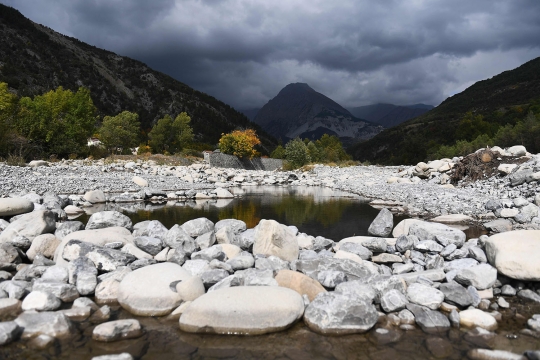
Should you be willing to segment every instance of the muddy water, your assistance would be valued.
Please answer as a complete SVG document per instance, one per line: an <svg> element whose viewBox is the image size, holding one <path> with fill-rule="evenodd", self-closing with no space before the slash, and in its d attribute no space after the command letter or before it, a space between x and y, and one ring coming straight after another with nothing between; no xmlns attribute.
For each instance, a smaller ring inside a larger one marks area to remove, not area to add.
<svg viewBox="0 0 540 360"><path fill-rule="evenodd" d="M503 311L496 337L486 340L470 338L465 329L455 330L440 334L426 334L419 329L403 331L388 324L384 316L370 333L335 337L322 336L312 332L301 321L288 330L273 334L251 337L235 336L199 335L184 333L179 330L178 322L159 318L138 318L145 329L145 335L141 338L110 343L102 343L91 340L91 335L94 325L86 323L77 323L71 339L59 341L46 349L32 349L28 343L20 341L0 348L0 359L90 359L94 356L127 352L139 359L356 359L425 359L436 358L459 359L466 357L467 351L474 348L487 348L513 351L517 354L527 350L540 350L540 340L520 334L520 330L526 328L526 320L536 313L540 313L540 305L506 296L512 307ZM321 188L298 188L255 187L235 189L235 193L243 193L243 198L228 200L180 202L160 205L142 204L125 204L112 207L122 211L135 222L151 219L160 220L167 228L194 218L205 216L215 222L221 219L234 218L243 220L252 228L262 219L274 219L282 223L296 226L303 232L313 235L320 235L336 240L355 235L367 235L367 228L378 212L367 204L365 199ZM134 317L113 304L113 316L111 320ZM482 229L468 229L468 237L480 236ZM374 332L378 328L389 330L384 335ZM85 223L89 215L78 218ZM406 217L395 217L396 223ZM102 206L92 211L106 210Z"/></svg>

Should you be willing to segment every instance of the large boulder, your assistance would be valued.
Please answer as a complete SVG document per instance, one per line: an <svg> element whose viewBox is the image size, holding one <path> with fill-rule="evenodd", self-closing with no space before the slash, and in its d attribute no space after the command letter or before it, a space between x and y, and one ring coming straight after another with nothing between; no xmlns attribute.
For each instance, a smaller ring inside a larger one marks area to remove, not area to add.
<svg viewBox="0 0 540 360"><path fill-rule="evenodd" d="M20 327L24 328L22 335L22 339L28 339L36 337L40 335L47 335L54 338L67 338L72 336L74 332L73 326L70 320L61 312L37 312L29 311L23 313L16 318L15 321Z"/></svg>
<svg viewBox="0 0 540 360"><path fill-rule="evenodd" d="M275 278L279 286L288 288L293 290L297 292L301 295L305 295L308 296L309 300L313 301L318 294L326 291L324 287L317 281L299 272L284 269L279 271Z"/></svg>
<svg viewBox="0 0 540 360"><path fill-rule="evenodd" d="M418 223L423 223L423 221L422 220L414 219L405 219L398 223L394 228L392 232L392 236L395 238L399 238L402 235L407 235L409 234L409 230L412 225Z"/></svg>
<svg viewBox="0 0 540 360"><path fill-rule="evenodd" d="M473 286L479 290L482 290L490 288L494 285L497 279L497 270L488 264L481 264L473 267L463 269L458 272L454 280L461 284L468 286L470 285Z"/></svg>
<svg viewBox="0 0 540 360"><path fill-rule="evenodd" d="M54 231L56 227L55 213L47 210L39 210L21 216L20 218L8 225L0 235L0 243L8 242L17 236L23 236L31 240L42 234L55 232Z"/></svg>
<svg viewBox="0 0 540 360"><path fill-rule="evenodd" d="M33 241L31 245L26 254L29 260L33 261L37 255L42 255L48 259L52 259L58 246L61 244L61 240L52 234L45 234L37 236Z"/></svg>
<svg viewBox="0 0 540 360"><path fill-rule="evenodd" d="M182 228L190 237L195 238L199 236L214 230L214 223L206 218L199 218L188 221L181 225Z"/></svg>
<svg viewBox="0 0 540 360"><path fill-rule="evenodd" d="M486 229L496 233L499 233L508 232L512 230L512 222L506 219L498 219L488 222L484 223L484 226Z"/></svg>
<svg viewBox="0 0 540 360"><path fill-rule="evenodd" d="M514 279L526 281L540 281L540 262L537 260L540 259L540 230L518 230L497 234L492 236L486 241L485 246L486 253L489 263L495 267L499 273Z"/></svg>
<svg viewBox="0 0 540 360"><path fill-rule="evenodd" d="M426 240L434 240L445 246L451 244L455 244L459 248L465 243L466 235L463 231L439 223L417 222L410 226L408 235L416 235L421 241Z"/></svg>
<svg viewBox="0 0 540 360"><path fill-rule="evenodd" d="M298 259L299 251L298 241L292 231L287 227L280 224L274 220L266 220L262 219L259 223L255 231L253 250L253 255L264 255L268 256L273 255L290 262Z"/></svg>
<svg viewBox="0 0 540 360"><path fill-rule="evenodd" d="M442 292L430 286L418 283L412 283L407 289L407 297L410 302L420 305L424 306L432 310L435 310L439 308L445 297Z"/></svg>
<svg viewBox="0 0 540 360"><path fill-rule="evenodd" d="M366 332L374 326L378 319L378 314L376 308L370 302L364 301L360 301L357 297L335 292L318 294L314 301L309 304L304 315L304 320L307 326L314 331L323 334L331 334L336 335L358 333Z"/></svg>
<svg viewBox="0 0 540 360"><path fill-rule="evenodd" d="M180 294L177 292L175 287L177 282L189 279L191 275L179 265L167 262L152 265L140 268L127 274L120 283L118 291L118 301L122 307L133 314L141 316L163 316L168 314L174 309L180 305L183 300Z"/></svg>
<svg viewBox="0 0 540 360"><path fill-rule="evenodd" d="M112 227L108 228L89 230L85 230L73 232L64 237L54 253L54 261L58 264L65 264L65 260L63 260L62 256L65 245L72 240L77 240L99 246L103 246L110 243L121 243L122 245L129 244L133 244L133 237L130 232L130 231L123 227Z"/></svg>
<svg viewBox="0 0 540 360"><path fill-rule="evenodd" d="M379 237L386 237L390 235L392 231L393 225L393 216L391 212L384 207L370 225L367 232L371 235Z"/></svg>
<svg viewBox="0 0 540 360"><path fill-rule="evenodd" d="M125 215L119 212L115 211L102 211L96 213L92 215L88 221L85 229L88 230L105 228L114 227L123 227L131 231L133 226L132 225L132 221Z"/></svg>
<svg viewBox="0 0 540 360"><path fill-rule="evenodd" d="M144 221L143 223L139 223L134 226L133 237L145 236L155 238L163 240L169 230L158 220L153 220L149 221Z"/></svg>
<svg viewBox="0 0 540 360"><path fill-rule="evenodd" d="M7 216L12 216L26 213L31 212L34 208L34 203L26 199L22 198L0 198L0 217Z"/></svg>
<svg viewBox="0 0 540 360"><path fill-rule="evenodd" d="M106 198L104 193L100 190L93 190L85 193L84 198L87 201L93 204L96 203L104 203L106 202Z"/></svg>
<svg viewBox="0 0 540 360"><path fill-rule="evenodd" d="M269 286L258 287L250 286L226 288L210 292L198 298L192 302L180 317L180 329L184 331L198 333L235 334L256 335L279 331L289 327L302 317L304 310L303 298L295 291L283 287Z"/></svg>
<svg viewBox="0 0 540 360"><path fill-rule="evenodd" d="M497 322L495 318L491 315L481 310L477 309L469 309L460 312L460 325L467 327L480 327L490 331L497 329Z"/></svg>
<svg viewBox="0 0 540 360"><path fill-rule="evenodd" d="M225 219L218 221L215 225L215 230L216 232L225 227L227 227L231 229L231 230L234 234L238 234L246 230L247 226L245 222L240 220L234 219Z"/></svg>
<svg viewBox="0 0 540 360"><path fill-rule="evenodd" d="M426 307L413 304L409 303L406 308L414 314L416 323L420 326L423 331L427 333L435 333L444 332L449 330L451 326L449 319L439 311L431 310Z"/></svg>

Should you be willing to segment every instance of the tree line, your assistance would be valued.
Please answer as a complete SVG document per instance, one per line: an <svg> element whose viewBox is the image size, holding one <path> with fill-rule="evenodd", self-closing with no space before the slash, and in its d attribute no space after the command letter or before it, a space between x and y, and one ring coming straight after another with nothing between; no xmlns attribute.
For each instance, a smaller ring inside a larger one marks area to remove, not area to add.
<svg viewBox="0 0 540 360"><path fill-rule="evenodd" d="M193 145L194 136L190 118L186 112L179 113L174 120L169 114L159 119L148 134L142 133L138 114L128 111L124 111L114 116L105 116L102 120L98 116L88 88L81 87L75 92L59 87L44 94L31 97L20 97L10 92L7 83L0 82L0 157L4 159L13 156L24 159L56 157L76 157L87 156L97 149L105 149L107 153L131 152L131 148L140 147L144 151L156 153L177 153ZM88 147L88 139L93 136L97 137L103 145L102 147Z"/></svg>
<svg viewBox="0 0 540 360"><path fill-rule="evenodd" d="M126 153L131 154L132 149L138 146L140 153L148 152L164 154L175 154L191 148L212 148L211 144L196 144L190 116L184 111L174 118L168 114L158 120L147 134L142 131L138 113L123 111L113 116L98 117L89 89L82 87L75 92L60 88L32 97L20 97L10 92L7 83L0 82L0 158L16 157L22 161L38 158L72 158L92 156L101 157L111 154ZM285 159L289 167L297 168L310 163L350 161L350 157L345 151L338 137L325 134L318 140L314 141L298 138L291 140L284 146L279 144L270 156L274 158ZM254 129L243 129L230 132L222 135L217 146L223 153L250 158L261 155L260 141ZM102 145L98 146L87 146L90 137L97 137Z"/></svg>

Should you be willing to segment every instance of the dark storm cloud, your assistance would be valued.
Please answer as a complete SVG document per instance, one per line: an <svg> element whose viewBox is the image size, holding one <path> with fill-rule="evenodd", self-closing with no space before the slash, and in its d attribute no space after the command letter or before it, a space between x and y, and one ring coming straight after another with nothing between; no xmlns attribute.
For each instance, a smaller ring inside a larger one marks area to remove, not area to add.
<svg viewBox="0 0 540 360"><path fill-rule="evenodd" d="M421 102L436 104L478 80L492 76L540 55L540 2L536 0L410 0L406 1L388 0L371 1L345 0L332 2L325 0L164 0L156 1L130 0L0 0L18 9L33 20L97 46L139 59L197 89L211 94L239 108L261 106L289 82L307 82L314 88L346 106L352 106L378 102L390 102L404 104Z"/></svg>

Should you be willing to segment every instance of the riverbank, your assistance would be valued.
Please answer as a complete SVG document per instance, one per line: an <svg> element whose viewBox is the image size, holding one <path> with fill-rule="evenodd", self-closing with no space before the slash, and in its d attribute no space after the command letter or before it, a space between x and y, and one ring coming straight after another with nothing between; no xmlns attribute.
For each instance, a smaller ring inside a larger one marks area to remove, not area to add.
<svg viewBox="0 0 540 360"><path fill-rule="evenodd" d="M406 168L373 166L342 168L316 166L305 172L267 172L209 168L204 163L185 166L162 166L147 162L87 163L67 161L44 166L17 168L2 166L2 191L15 199L0 199L0 252L0 312L4 320L0 325L0 339L9 346L0 349L9 357L62 347L58 357L72 355L74 342L84 348L84 357L89 359L101 353L118 353L122 346L102 345L123 343L132 357L146 357L148 348L157 353L155 335L159 326L141 317L156 316L165 322L176 322L178 336L189 341L181 350L200 351L207 335L187 335L202 333L257 335L287 329L292 337L307 332L322 335L368 334L357 339L377 344L371 351L390 351L394 356L405 340L420 331L422 348L411 353L453 358L466 356L477 359L495 355L489 350L504 350L503 358L519 358L525 350L537 350L540 270L537 265L540 236L539 230L517 230L524 227L534 229L538 216L519 222L535 205L537 183L531 180L517 185L499 174L478 187L475 183L456 188L436 182L430 173L425 180L412 178L401 182L391 180L408 173ZM126 204L132 202L224 201L240 194L232 187L261 185L286 186L324 186L376 199L373 203L384 208L369 226L367 237L357 236L333 240L270 220L260 220L253 229L235 218L213 222L203 217L166 227L157 220L134 223L120 212L96 210L96 204ZM503 218L511 225L496 236L467 239L463 231L438 223L407 219L394 226L393 214L385 208L422 217L451 214L437 221L464 222ZM94 209L86 224L66 218L87 208ZM135 346L136 340L144 336L147 347ZM491 182L498 184L486 192L478 191ZM242 340L234 341L242 355ZM63 196L49 192L57 188ZM314 346L305 353L314 354Z"/></svg>
<svg viewBox="0 0 540 360"><path fill-rule="evenodd" d="M90 206L83 196L90 190L104 191L105 202L131 202L151 199L157 201L227 197L231 194L217 194L216 189L225 189L235 186L269 185L290 186L323 186L359 195L376 201L373 205L386 207L395 213L402 213L409 216L427 219L443 215L465 215L459 221L480 224L488 223L488 230L495 232L513 229L540 229L538 214L540 187L537 180L515 184L513 174L529 169L532 174L540 171L538 156L529 155L523 157L521 166L513 165L511 172L497 172L488 178L473 182L462 182L455 187L447 183L444 172L427 170L423 180L416 176L415 167L354 166L342 168L319 165L311 166L309 171L259 171L213 168L203 162L185 166L158 165L155 161L142 161L118 160L112 162L101 160L93 161L69 160L52 163L38 162L35 167L14 167L0 164L0 196L19 196L34 192L41 194L49 191L61 195L69 195L74 206ZM422 166L428 169L433 162ZM456 164L448 160L452 167Z"/></svg>

